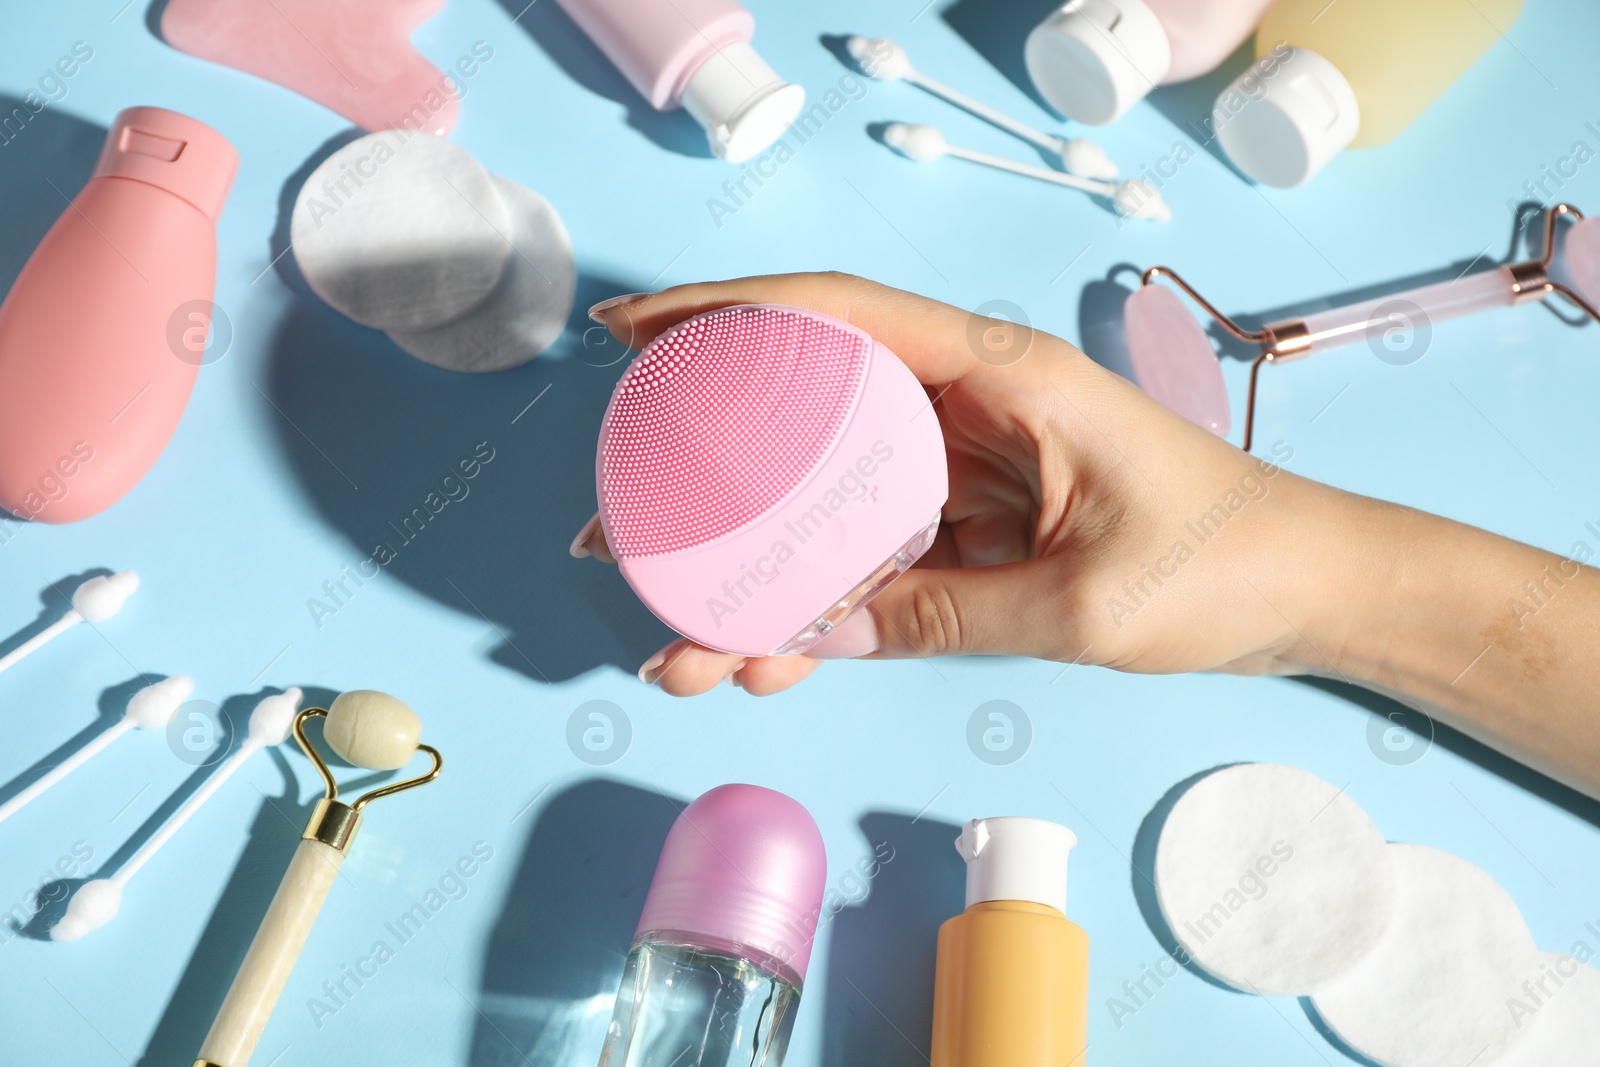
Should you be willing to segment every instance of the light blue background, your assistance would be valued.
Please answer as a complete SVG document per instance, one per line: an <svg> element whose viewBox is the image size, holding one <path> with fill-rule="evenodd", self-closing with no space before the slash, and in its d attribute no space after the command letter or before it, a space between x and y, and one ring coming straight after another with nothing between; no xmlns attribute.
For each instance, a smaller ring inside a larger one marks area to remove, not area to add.
<svg viewBox="0 0 1600 1067"><path fill-rule="evenodd" d="M20 97L79 39L95 50L66 93L0 152L0 284L7 284L63 204L45 180L77 189L115 112L134 103L174 107L217 127L243 159L221 226L217 300L233 322L232 350L203 371L184 421L157 468L110 512L70 527L22 527L0 547L0 634L55 617L76 578L94 569L137 567L145 587L100 633L82 627L0 679L0 783L25 778L117 715L139 674L187 673L237 717L268 687L386 688L418 707L448 766L437 785L377 804L280 1003L255 1063L590 1063L670 806L724 781L754 781L794 794L817 816L841 894L862 895L842 873L886 839L896 855L860 902L824 926L791 1050L792 1064L918 1064L926 1051L934 926L961 906L955 823L1006 812L1060 820L1077 830L1069 913L1092 937L1091 1063L1340 1063L1296 1002L1235 995L1185 971L1117 1026L1106 1002L1163 955L1144 913L1142 822L1176 783L1226 761L1285 760L1344 785L1391 839L1432 843L1482 865L1514 895L1543 947L1568 950L1600 916L1598 808L1450 735L1405 766L1379 760L1368 737L1391 705L1296 681L1199 676L1148 678L1020 660L833 664L794 692L760 701L732 689L681 702L638 684L632 672L667 636L609 570L566 557L568 539L594 508L590 461L600 412L621 365L615 345L583 344L581 309L602 296L706 278L836 267L972 308L999 298L1114 364L1119 265L1173 264L1224 308L1246 314L1305 309L1315 299L1505 258L1524 183L1600 137L1599 8L1535 0L1505 39L1392 146L1342 156L1305 189L1256 189L1202 150L1165 185L1172 223L1121 227L1103 207L1063 190L949 161L920 168L869 140L871 122L932 120L958 142L1028 159L1027 148L905 85L874 84L850 100L719 228L707 206L739 169L707 158L688 119L651 114L548 0L451 0L414 41L441 68L485 40L495 55L471 81L454 138L491 168L545 194L565 216L582 271L578 322L556 351L519 370L479 380L431 370L307 296L283 250L283 210L309 166L350 124L291 91L176 52L153 35L140 1L12 4L0 40L0 92ZM1260 440L1288 442L1296 472L1462 519L1564 553L1600 518L1594 451L1600 334L1532 306L1440 326L1420 363L1391 367L1362 346L1266 372ZM317 781L302 756L255 757L135 880L114 924L71 946L7 932L0 950L0 1063L188 1064L295 844ZM924 70L1037 123L1052 122L1009 74L1041 3L755 3L761 52L818 98L848 73L821 34L893 35ZM77 842L94 853L81 878L144 838L199 779L157 736L130 736L0 830L0 901L23 902ZM306 605L484 440L496 451L471 490L319 628ZM315 1024L306 999L359 958L478 841L493 857L342 1009ZM1169 156L1220 85L1164 91L1097 136L1126 172ZM1011 700L1032 719L1032 749L1009 767L981 763L966 744L967 718L988 700ZM626 710L632 746L611 766L589 767L568 748L568 716L596 698ZM1600 211L1600 172L1588 165L1560 195ZM1236 411L1244 398L1245 364L1225 361Z"/></svg>

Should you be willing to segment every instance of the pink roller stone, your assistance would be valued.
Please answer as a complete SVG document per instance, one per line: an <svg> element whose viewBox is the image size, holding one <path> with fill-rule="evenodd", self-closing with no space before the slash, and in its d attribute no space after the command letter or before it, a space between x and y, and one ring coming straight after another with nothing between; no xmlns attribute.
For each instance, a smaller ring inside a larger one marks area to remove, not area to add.
<svg viewBox="0 0 1600 1067"><path fill-rule="evenodd" d="M1229 403L1217 355L1201 327L1176 294L1163 285L1144 285L1129 297L1125 306L1125 330L1130 360L1138 383L1144 391L1164 406L1218 435L1226 438L1231 426Z"/></svg>
<svg viewBox="0 0 1600 1067"><path fill-rule="evenodd" d="M638 933L674 931L721 942L723 947L752 950L788 966L803 980L811 954L825 889L826 853L820 832L806 808L782 793L755 785L731 784L709 790L682 811L668 833L641 916Z"/></svg>
<svg viewBox="0 0 1600 1067"><path fill-rule="evenodd" d="M445 0L171 0L161 17L161 36L175 49L267 79L310 98L371 131L401 127L442 135L450 133L460 107L452 77L438 70L410 45L410 34L418 24L437 12Z"/></svg>
<svg viewBox="0 0 1600 1067"><path fill-rule="evenodd" d="M1579 221L1567 232L1564 249L1566 266L1574 287L1579 294L1592 305L1600 307L1600 217L1591 217Z"/></svg>

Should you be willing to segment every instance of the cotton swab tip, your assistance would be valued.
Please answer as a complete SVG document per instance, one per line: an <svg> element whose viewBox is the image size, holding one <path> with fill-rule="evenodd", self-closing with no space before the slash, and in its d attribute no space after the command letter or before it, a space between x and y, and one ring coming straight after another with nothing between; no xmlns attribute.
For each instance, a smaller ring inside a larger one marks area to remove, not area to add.
<svg viewBox="0 0 1600 1067"><path fill-rule="evenodd" d="M1153 185L1141 179L1129 179L1118 184L1112 196L1113 203L1118 213L1126 217L1154 221L1166 221L1171 219L1173 213Z"/></svg>
<svg viewBox="0 0 1600 1067"><path fill-rule="evenodd" d="M249 721L248 736L250 742L262 746L274 746L287 740L304 694L298 687L291 687L283 693L269 696L261 700L252 711Z"/></svg>
<svg viewBox="0 0 1600 1067"><path fill-rule="evenodd" d="M1099 144L1088 138L1079 137L1067 139L1057 139L1060 147L1058 153L1065 170L1074 176L1107 181L1116 179L1120 170Z"/></svg>
<svg viewBox="0 0 1600 1067"><path fill-rule="evenodd" d="M139 728L147 730L160 730L166 727L178 709L193 693L195 686L194 680L188 676L176 675L150 685L136 692L128 703L124 717L133 721Z"/></svg>
<svg viewBox="0 0 1600 1067"><path fill-rule="evenodd" d="M111 879L96 879L84 883L73 896L63 917L51 930L51 939L64 942L78 940L86 934L104 925L117 915L120 908L122 889L120 884Z"/></svg>
<svg viewBox="0 0 1600 1067"><path fill-rule="evenodd" d="M119 611L128 597L139 588L140 580L136 572L129 570L107 576L100 576L88 579L77 587L72 596L72 608L87 622L96 623L109 619Z"/></svg>
<svg viewBox="0 0 1600 1067"><path fill-rule="evenodd" d="M884 131L885 142L902 155L919 162L929 162L939 158L947 153L949 146L941 131L931 125L919 124L892 123Z"/></svg>
<svg viewBox="0 0 1600 1067"><path fill-rule="evenodd" d="M846 43L846 49L864 73L873 78L888 81L900 80L915 72L908 55L902 47L892 40L885 38L870 39L860 35L850 37Z"/></svg>

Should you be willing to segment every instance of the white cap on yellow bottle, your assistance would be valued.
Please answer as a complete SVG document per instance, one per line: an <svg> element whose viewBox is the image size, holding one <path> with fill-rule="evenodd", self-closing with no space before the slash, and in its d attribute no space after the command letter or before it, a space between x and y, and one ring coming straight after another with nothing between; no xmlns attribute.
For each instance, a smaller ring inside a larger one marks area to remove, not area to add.
<svg viewBox="0 0 1600 1067"><path fill-rule="evenodd" d="M1024 817L998 817L968 821L954 845L966 863L966 907L986 901L1014 900L1035 902L1065 913L1069 854L1078 839L1066 826L1044 820Z"/></svg>
<svg viewBox="0 0 1600 1067"><path fill-rule="evenodd" d="M1031 80L1048 103L1069 118L1096 126L1111 122L1160 84L1171 66L1171 45L1163 24L1144 0L1071 0L1035 27L1026 40L1023 58Z"/></svg>
<svg viewBox="0 0 1600 1067"><path fill-rule="evenodd" d="M1289 188L1305 183L1354 139L1360 124L1360 109L1353 88L1337 68L1323 56L1302 47L1280 47L1263 55L1220 94L1213 108L1213 130L1230 160L1251 179L1272 187Z"/></svg>

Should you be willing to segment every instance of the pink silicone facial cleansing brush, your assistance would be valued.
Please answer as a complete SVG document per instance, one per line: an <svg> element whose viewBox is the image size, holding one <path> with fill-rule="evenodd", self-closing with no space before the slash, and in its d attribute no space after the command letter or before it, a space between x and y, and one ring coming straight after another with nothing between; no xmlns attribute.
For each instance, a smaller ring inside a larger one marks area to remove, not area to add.
<svg viewBox="0 0 1600 1067"><path fill-rule="evenodd" d="M650 609L676 631L708 647L747 656L803 653L914 563L931 544L947 494L946 458L939 423L919 382L890 350L850 324L810 311L775 305L745 305L711 311L674 326L645 348L618 382L602 425L596 465L602 529L626 580Z"/></svg>

